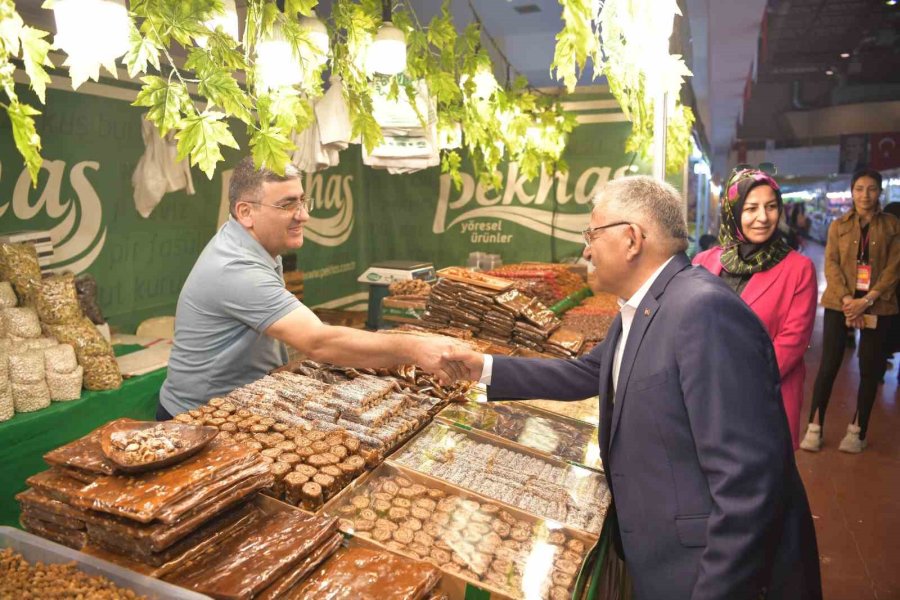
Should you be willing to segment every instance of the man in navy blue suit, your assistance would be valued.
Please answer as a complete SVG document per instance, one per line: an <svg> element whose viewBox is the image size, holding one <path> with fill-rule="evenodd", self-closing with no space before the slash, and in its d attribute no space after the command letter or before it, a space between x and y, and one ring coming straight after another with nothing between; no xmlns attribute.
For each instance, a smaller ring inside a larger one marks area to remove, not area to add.
<svg viewBox="0 0 900 600"><path fill-rule="evenodd" d="M761 323L739 297L705 269L692 267L686 255L687 233L682 199L672 187L648 177L629 177L608 183L597 196L586 236L585 256L596 265L599 287L625 299L605 341L587 356L574 360L508 358L461 351L444 357L455 375L488 383L489 400L539 398L574 400L599 394L601 401L601 450L604 469L614 500L612 515L638 600L820 599L822 594L815 533L805 491L794 461L792 444L780 394L778 368L771 342Z"/></svg>

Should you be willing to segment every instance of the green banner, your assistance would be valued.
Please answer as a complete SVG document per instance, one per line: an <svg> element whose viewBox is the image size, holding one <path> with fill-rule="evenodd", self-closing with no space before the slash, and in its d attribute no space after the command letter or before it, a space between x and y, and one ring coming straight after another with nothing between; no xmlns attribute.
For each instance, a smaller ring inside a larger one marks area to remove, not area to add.
<svg viewBox="0 0 900 600"><path fill-rule="evenodd" d="M363 307L367 289L355 280L373 261L396 259L433 261L436 267L464 264L472 251L500 254L504 262L561 260L581 253L580 231L587 226L593 193L607 181L644 168L622 152L630 127L609 94L591 90L566 99L582 123L571 136L564 157L570 170L564 174L544 174L531 182L523 179L514 163L501 165L502 186L494 191L477 184L465 160L460 190L437 167L409 175L393 175L363 165L358 145L342 152L340 166L304 177L304 186L315 205L297 265L304 271L306 305L333 308ZM44 114L36 119L45 161L37 187L33 189L14 145L8 121L0 120L0 233L28 230L49 230L55 245L53 268L92 273L99 282L101 307L113 325L130 332L145 318L174 313L179 291L197 256L216 230L226 196L230 170L243 153L227 150L225 163L211 181L194 168L192 172L196 194L168 193L146 220L135 210L131 177L144 150L139 110L126 101L132 90L104 86L125 99L48 89Z"/></svg>

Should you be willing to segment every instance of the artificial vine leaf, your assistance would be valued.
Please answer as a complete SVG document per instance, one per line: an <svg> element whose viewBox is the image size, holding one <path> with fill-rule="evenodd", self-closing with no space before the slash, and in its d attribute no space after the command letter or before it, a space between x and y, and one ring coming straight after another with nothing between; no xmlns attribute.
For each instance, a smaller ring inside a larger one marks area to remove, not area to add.
<svg viewBox="0 0 900 600"><path fill-rule="evenodd" d="M259 168L263 166L282 176L286 166L290 161L290 153L295 149L294 145L278 127L265 127L253 132L250 139L251 150L255 165Z"/></svg>
<svg viewBox="0 0 900 600"><path fill-rule="evenodd" d="M44 68L45 66L54 67L53 62L47 57L52 45L44 39L49 33L25 25L20 29L19 36L21 42L22 56L26 73L29 77L32 88L42 103L45 103L45 95L46 85L52 81Z"/></svg>
<svg viewBox="0 0 900 600"><path fill-rule="evenodd" d="M556 71L555 78L563 82L570 93L574 90L577 83L579 71L584 72L588 58L592 59L599 68L600 45L598 37L593 26L593 18L590 0L558 0L563 7L562 14L564 27L556 36L557 42L551 67L551 72Z"/></svg>
<svg viewBox="0 0 900 600"><path fill-rule="evenodd" d="M38 175L43 161L40 155L41 141L36 129L33 117L42 113L28 105L16 101L9 102L6 111L11 123L15 145L22 156L32 181L32 185L36 187Z"/></svg>
<svg viewBox="0 0 900 600"><path fill-rule="evenodd" d="M0 3L0 49L9 56L17 56L19 52L20 38L20 33L24 23L16 11L14 3L9 0L2 0Z"/></svg>
<svg viewBox="0 0 900 600"><path fill-rule="evenodd" d="M210 106L218 106L224 109L228 114L236 117L245 123L250 124L254 122L250 109L251 102L248 96L240 87L232 75L226 71L216 67L212 62L208 62L197 69L197 75L199 79L198 92L209 100ZM199 53L207 56L207 53Z"/></svg>
<svg viewBox="0 0 900 600"><path fill-rule="evenodd" d="M177 148L179 161L190 155L191 165L198 166L211 180L214 175L217 163L224 160L219 146L223 145L233 148L240 148L223 120L225 113L210 111L190 115L179 121L175 137L178 141Z"/></svg>
<svg viewBox="0 0 900 600"><path fill-rule="evenodd" d="M140 32L132 25L129 34L129 48L122 60L127 68L130 77L136 77L138 74L147 73L148 64L154 66L158 72L160 69L159 54L159 50L149 37L142 36Z"/></svg>
<svg viewBox="0 0 900 600"><path fill-rule="evenodd" d="M144 85L132 105L148 107L147 119L155 124L162 137L170 130L179 126L183 112L195 112L186 88L181 82L168 80L158 76L147 76L140 78Z"/></svg>
<svg viewBox="0 0 900 600"><path fill-rule="evenodd" d="M298 13L303 16L311 16L315 7L319 4L318 0L285 0L284 9L285 14L292 16L298 14Z"/></svg>

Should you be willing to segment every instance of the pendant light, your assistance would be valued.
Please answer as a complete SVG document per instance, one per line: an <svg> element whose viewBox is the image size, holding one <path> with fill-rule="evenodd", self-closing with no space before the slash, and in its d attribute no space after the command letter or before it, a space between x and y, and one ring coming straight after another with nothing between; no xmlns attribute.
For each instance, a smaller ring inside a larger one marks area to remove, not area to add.
<svg viewBox="0 0 900 600"><path fill-rule="evenodd" d="M284 38L280 26L276 24L271 33L257 44L255 62L257 86L262 91L297 85L303 80L303 70L300 63L294 55L291 45Z"/></svg>
<svg viewBox="0 0 900 600"><path fill-rule="evenodd" d="M369 73L377 73L387 75L396 75L406 70L407 51L404 33L393 25L391 18L391 0L382 0L382 13L383 21L368 52L367 61L367 69Z"/></svg>
<svg viewBox="0 0 900 600"><path fill-rule="evenodd" d="M231 37L235 40L239 40L238 21L238 17L236 9L235 0L224 0L223 5L223 12L214 15L204 23L207 28L214 31L218 28L221 28L223 32ZM207 36L199 36L195 38L198 46L205 48L207 43Z"/></svg>
<svg viewBox="0 0 900 600"><path fill-rule="evenodd" d="M68 55L66 63L74 71L87 72L93 75L99 73L99 65L114 67L114 61L126 53L129 47L129 20L124 0L58 0L52 5L57 32L54 39L54 44Z"/></svg>

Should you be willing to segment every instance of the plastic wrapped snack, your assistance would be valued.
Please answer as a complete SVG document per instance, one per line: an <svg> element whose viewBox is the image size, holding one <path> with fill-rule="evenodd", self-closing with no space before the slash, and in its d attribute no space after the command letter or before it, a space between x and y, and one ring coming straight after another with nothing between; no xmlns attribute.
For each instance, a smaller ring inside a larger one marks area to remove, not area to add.
<svg viewBox="0 0 900 600"><path fill-rule="evenodd" d="M38 287L41 281L41 273L35 246L29 243L9 244L0 244L0 278L11 282L22 305L30 305L34 303Z"/></svg>
<svg viewBox="0 0 900 600"><path fill-rule="evenodd" d="M0 422L8 420L13 416L15 411L10 386L8 382L0 382Z"/></svg>
<svg viewBox="0 0 900 600"><path fill-rule="evenodd" d="M17 306L18 301L12 286L8 281L0 281L0 308L9 308Z"/></svg>
<svg viewBox="0 0 900 600"><path fill-rule="evenodd" d="M69 274L53 275L40 282L36 299L36 306L41 322L52 324L58 324L75 322L83 316L78 299L73 275Z"/></svg>
<svg viewBox="0 0 900 600"><path fill-rule="evenodd" d="M33 412L50 406L50 394L45 380L36 383L10 383L14 404L15 412Z"/></svg>
<svg viewBox="0 0 900 600"><path fill-rule="evenodd" d="M41 337L39 338L33 338L24 340L18 345L22 351L37 350L42 352L46 349L58 345L57 339L50 337Z"/></svg>
<svg viewBox="0 0 900 600"><path fill-rule="evenodd" d="M117 363L114 357L111 355L95 356L86 355L80 356L80 362L84 369L84 375L83 384L86 389L91 390L107 390L116 389L120 387L122 383L122 377Z"/></svg>
<svg viewBox="0 0 900 600"><path fill-rule="evenodd" d="M71 344L80 358L85 355L92 356L103 356L112 354L112 349L109 343L100 333L91 321L86 318L81 318L73 322L59 325L45 324L45 333L52 335L61 343Z"/></svg>
<svg viewBox="0 0 900 600"><path fill-rule="evenodd" d="M8 366L9 378L12 383L30 384L44 381L44 361L42 352L32 350L10 354L8 358Z"/></svg>
<svg viewBox="0 0 900 600"><path fill-rule="evenodd" d="M72 373L78 366L74 349L70 344L59 344L52 347L46 348L43 353L44 357L46 371L61 374Z"/></svg>
<svg viewBox="0 0 900 600"><path fill-rule="evenodd" d="M89 274L81 274L75 280L75 284L77 291L79 302L84 313L94 324L104 324L105 320L100 309L97 299L97 283L93 276Z"/></svg>
<svg viewBox="0 0 900 600"><path fill-rule="evenodd" d="M83 381L83 367L78 366L75 370L69 373L58 373L50 371L46 372L46 379L52 401L67 401L76 400L80 398Z"/></svg>
<svg viewBox="0 0 900 600"><path fill-rule="evenodd" d="M7 335L22 338L38 338L41 334L41 328L37 313L33 308L27 307L15 307L3 309L2 314Z"/></svg>

